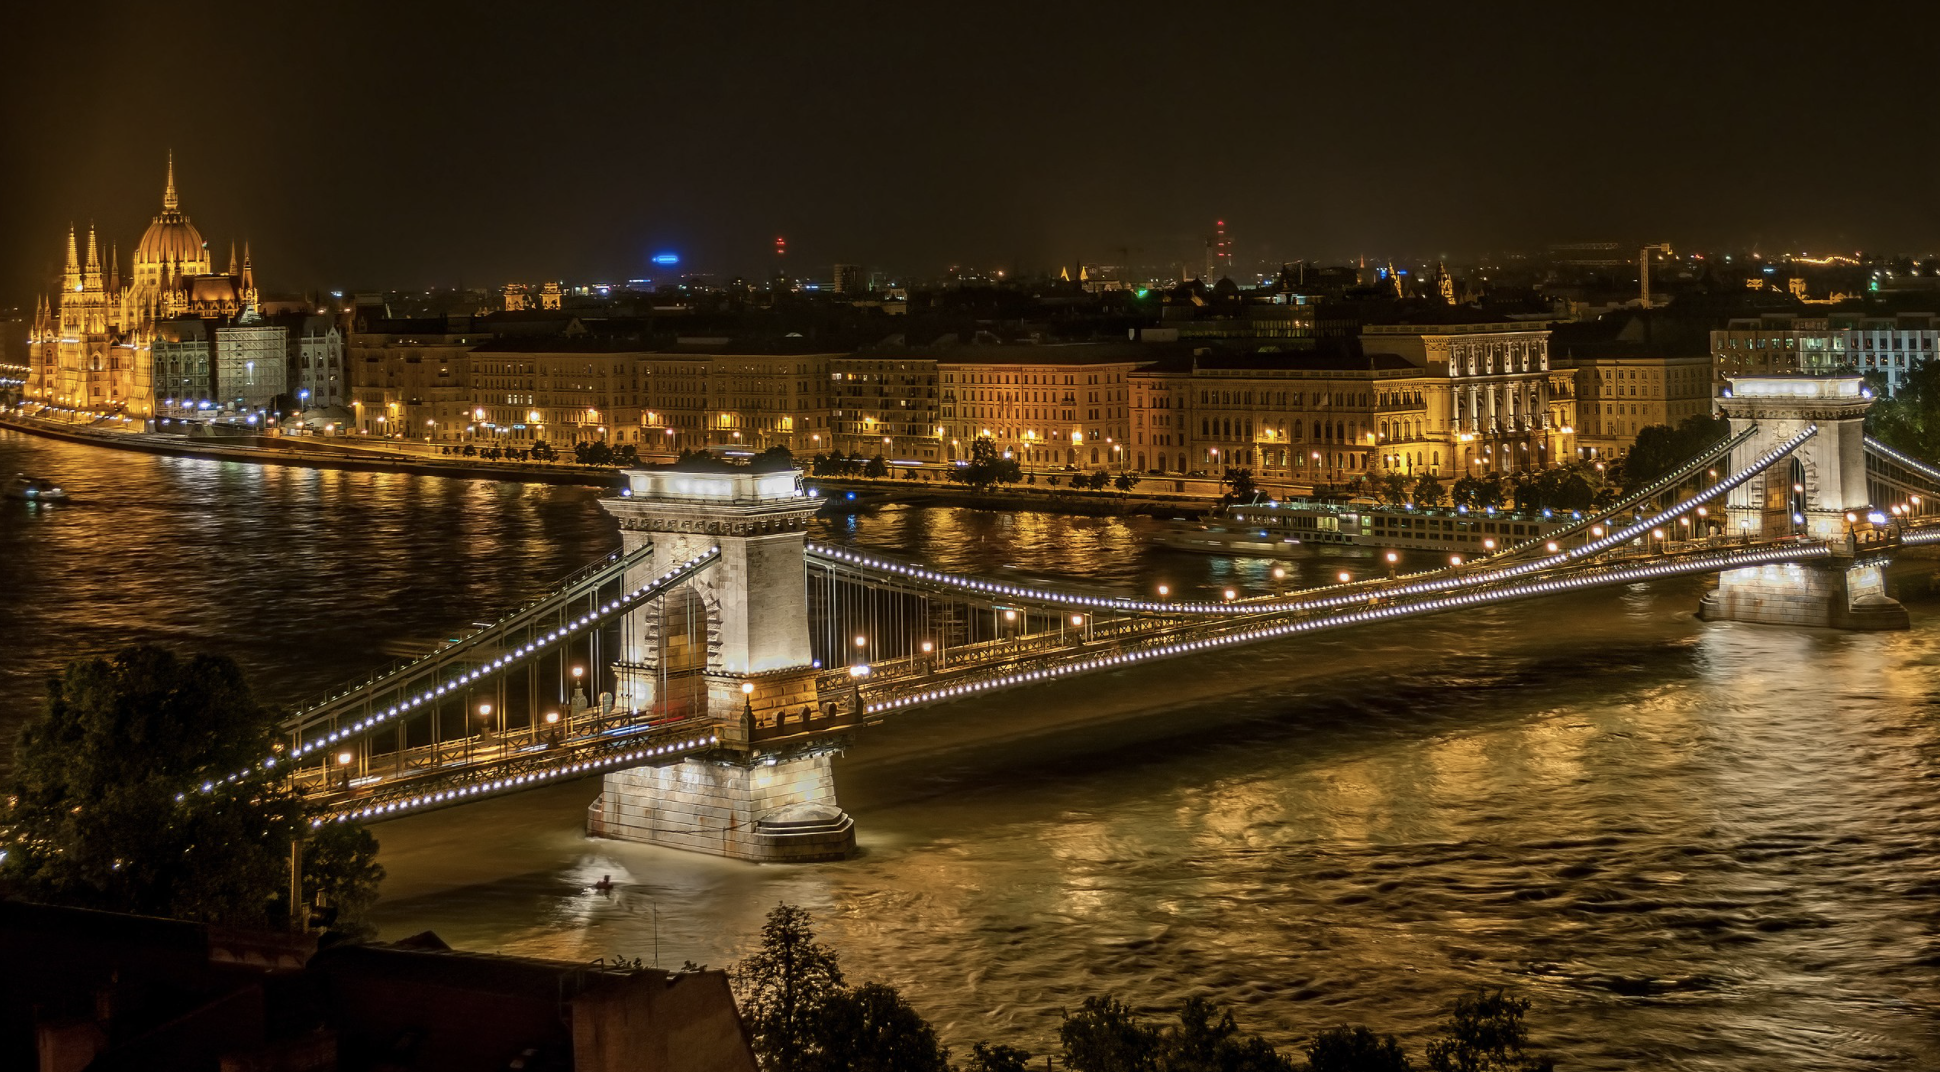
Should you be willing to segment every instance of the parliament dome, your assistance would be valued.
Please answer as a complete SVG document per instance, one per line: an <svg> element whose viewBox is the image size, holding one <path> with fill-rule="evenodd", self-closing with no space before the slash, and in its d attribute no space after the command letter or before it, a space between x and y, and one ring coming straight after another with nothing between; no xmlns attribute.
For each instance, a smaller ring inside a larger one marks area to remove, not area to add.
<svg viewBox="0 0 1940 1072"><path fill-rule="evenodd" d="M186 270L198 274L208 273L209 256L203 238L186 215L181 212L175 186L171 158L163 203L163 212L155 217L141 239L135 252L135 264L140 265L170 265L179 260Z"/></svg>
<svg viewBox="0 0 1940 1072"><path fill-rule="evenodd" d="M155 218L144 234L135 253L138 260L153 263L169 263L179 259L186 264L206 260L203 238L185 215L178 212L166 212Z"/></svg>

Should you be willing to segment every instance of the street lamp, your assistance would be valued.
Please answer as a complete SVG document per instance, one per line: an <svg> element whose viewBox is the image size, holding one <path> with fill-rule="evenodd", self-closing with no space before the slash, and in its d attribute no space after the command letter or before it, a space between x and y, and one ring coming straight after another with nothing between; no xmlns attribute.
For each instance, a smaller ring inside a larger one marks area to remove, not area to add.
<svg viewBox="0 0 1940 1072"><path fill-rule="evenodd" d="M350 767L354 760L353 752L346 750L340 752L337 757L342 776L342 785L345 791L349 791L351 776Z"/></svg>

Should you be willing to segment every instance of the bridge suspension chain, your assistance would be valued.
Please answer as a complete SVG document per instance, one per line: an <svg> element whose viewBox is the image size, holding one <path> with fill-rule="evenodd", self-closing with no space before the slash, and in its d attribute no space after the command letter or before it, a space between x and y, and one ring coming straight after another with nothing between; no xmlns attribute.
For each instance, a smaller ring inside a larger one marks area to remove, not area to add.
<svg viewBox="0 0 1940 1072"><path fill-rule="evenodd" d="M293 776L304 756L333 747L422 713L437 719L442 699L483 679L531 664L558 649L568 639L613 623L639 604L659 597L720 559L718 545L679 564L675 568L601 603L547 631L519 637L518 645L475 666L452 659L439 660L428 678L426 673L393 674L367 696L387 695L397 699L388 709L372 711L347 727L334 726L327 732L305 742L302 732L324 724L324 718L309 718L294 727L291 747L287 754L266 756L254 765L254 770L276 770L280 765ZM624 568L644 560L628 555L618 563L601 565L601 572L608 580L624 578ZM235 782L249 771L231 773L223 782ZM213 790L215 781L203 785L202 792ZM465 650L478 651L477 643Z"/></svg>
<svg viewBox="0 0 1940 1072"><path fill-rule="evenodd" d="M1152 601L1123 597L1104 597L1019 585L946 573L922 566L896 562L865 552L819 544L809 544L810 556L896 580L933 585L987 598L1003 598L1086 609L1159 616L1247 616L1342 605L1358 601L1374 590L1392 597L1468 587L1534 573L1595 555L1630 541L1666 522L1675 522L1693 510L1735 489L1794 451L1818 431L1812 424L1690 499L1577 546L1502 568L1435 569L1406 576L1402 586L1389 579L1366 580L1304 590L1291 599L1279 597L1225 603ZM1606 524L1621 511L1644 500L1635 495L1625 504L1586 520L1578 531ZM1718 456L1715 451L1680 469L1677 480L1686 479ZM1652 494L1660 494L1674 484L1661 481Z"/></svg>

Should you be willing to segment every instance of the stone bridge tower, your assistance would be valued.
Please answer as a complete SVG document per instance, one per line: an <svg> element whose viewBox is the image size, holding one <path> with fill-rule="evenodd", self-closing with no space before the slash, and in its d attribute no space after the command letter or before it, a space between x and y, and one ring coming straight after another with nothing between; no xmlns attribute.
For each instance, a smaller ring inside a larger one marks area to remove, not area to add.
<svg viewBox="0 0 1940 1072"><path fill-rule="evenodd" d="M1756 376L1731 378L1725 395L1718 403L1735 436L1755 426L1755 434L1731 453L1730 466L1733 472L1813 425L1818 429L1798 449L1728 494L1725 512L1727 534L1767 540L1790 535L1833 541L1838 551L1831 559L1733 570L1720 575L1718 588L1705 596L1699 613L1707 620L1729 620L1856 629L1905 629L1910 625L1905 608L1885 594L1883 571L1887 561L1877 554L1859 558L1850 517L1871 514L1866 468L1863 419L1873 400L1859 376Z"/></svg>
<svg viewBox="0 0 1940 1072"><path fill-rule="evenodd" d="M616 662L615 703L669 718L700 716L711 721L723 745L719 754L670 766L637 768L607 775L602 794L588 812L592 834L761 860L839 859L854 850L853 823L835 802L831 747L801 746L786 751L758 748L754 739L782 713L816 709L816 668L811 654L804 549L807 525L822 503L803 491L800 472L789 465L735 465L709 458L682 462L670 468L627 470L624 493L601 502L619 521L627 553L651 543L654 553L626 582L632 588L718 546L720 559L666 595L630 612L622 628L622 650Z"/></svg>

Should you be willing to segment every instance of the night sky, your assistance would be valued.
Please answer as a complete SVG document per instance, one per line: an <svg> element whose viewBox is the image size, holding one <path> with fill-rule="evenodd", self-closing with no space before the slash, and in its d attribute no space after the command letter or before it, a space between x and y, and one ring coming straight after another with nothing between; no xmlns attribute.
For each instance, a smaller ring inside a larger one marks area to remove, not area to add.
<svg viewBox="0 0 1940 1072"><path fill-rule="evenodd" d="M1164 264L1197 258L1213 217L1229 220L1242 267L1259 259L1472 256L1572 240L1920 252L1939 246L1930 20L1871 14L1841 24L1843 5L1793 20L1775 6L1675 5L1432 5L1202 4L608 5L583 13L563 4L480 2L436 7L311 5L291 16L268 4L15 5L0 75L9 82L0 224L0 304L29 301L59 264L66 222L95 219L125 254L160 205L165 150L173 146L184 207L225 262L229 239L249 238L270 291L647 276L652 252L678 249L691 270L763 274L775 235L787 235L795 274L824 274L834 260L932 276L953 264L1033 270L1078 260Z"/></svg>

